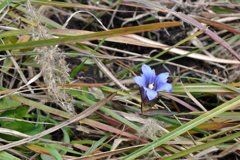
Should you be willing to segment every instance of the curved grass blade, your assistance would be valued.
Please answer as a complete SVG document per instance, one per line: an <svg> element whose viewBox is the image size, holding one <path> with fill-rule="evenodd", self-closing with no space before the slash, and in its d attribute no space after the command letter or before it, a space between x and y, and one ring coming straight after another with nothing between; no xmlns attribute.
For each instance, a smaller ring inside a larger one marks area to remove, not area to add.
<svg viewBox="0 0 240 160"><path fill-rule="evenodd" d="M240 61L240 56L235 52L237 51L233 50L231 46L215 33L206 27L204 26L196 20L182 13L179 12L175 13L174 11L174 15L181 19L182 20L200 29L201 30L202 30L210 37L221 45L229 51L234 56Z"/></svg>

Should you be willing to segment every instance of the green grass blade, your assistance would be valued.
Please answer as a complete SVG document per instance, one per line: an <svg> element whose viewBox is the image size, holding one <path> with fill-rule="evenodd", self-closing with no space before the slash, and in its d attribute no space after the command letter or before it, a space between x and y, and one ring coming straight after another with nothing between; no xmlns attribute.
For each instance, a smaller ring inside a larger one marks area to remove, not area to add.
<svg viewBox="0 0 240 160"><path fill-rule="evenodd" d="M175 129L169 133L163 136L157 140L145 146L126 156L125 160L131 160L141 156L147 153L157 147L173 139L191 129L195 127L220 114L230 109L232 109L236 106L240 104L240 96L237 97L207 112L191 121Z"/></svg>
<svg viewBox="0 0 240 160"><path fill-rule="evenodd" d="M172 125L175 126L181 126L181 123L178 121L174 119L172 119L162 115L157 115L159 116L154 116L155 118L167 123ZM200 133L205 134L210 134L208 132L198 128L194 128L191 130L193 130Z"/></svg>
<svg viewBox="0 0 240 160"><path fill-rule="evenodd" d="M46 112L49 113L60 116L65 118L69 118L73 116L72 115L66 112L50 107L40 103L34 101L17 95L11 95L10 98L11 99L18 102L22 103L26 105L33 106L38 109Z"/></svg>
<svg viewBox="0 0 240 160"><path fill-rule="evenodd" d="M121 122L132 128L136 130L139 130L140 128L140 127L130 121L126 119L114 112L110 109L104 106L102 106L99 110L107 114L108 115L109 115ZM79 97L78 98L87 103L91 105L92 104L94 104L94 101L91 100L83 97L83 96Z"/></svg>
<svg viewBox="0 0 240 160"><path fill-rule="evenodd" d="M84 155L87 155L95 151L99 146L103 145L104 142L109 138L109 134L108 134L104 136L90 147L89 150L86 151Z"/></svg>
<svg viewBox="0 0 240 160"><path fill-rule="evenodd" d="M88 59L87 57L86 59L73 69L71 73L70 72L70 77L73 78L81 71L85 63Z"/></svg>
<svg viewBox="0 0 240 160"><path fill-rule="evenodd" d="M53 157L57 160L63 160L62 156L61 155L57 149L56 149L52 146L49 145L45 147Z"/></svg>
<svg viewBox="0 0 240 160"><path fill-rule="evenodd" d="M0 14L6 6L10 3L11 3L11 0L4 0L4 1L0 3Z"/></svg>
<svg viewBox="0 0 240 160"><path fill-rule="evenodd" d="M182 151L178 153L176 153L171 156L164 158L162 159L165 160L174 160L174 159L188 155L191 153L206 149L207 148L217 145L221 143L222 143L232 140L232 139L240 137L240 132L235 133L230 135L228 135L222 138L217 139L207 143L199 145L195 147L193 147L189 149Z"/></svg>
<svg viewBox="0 0 240 160"><path fill-rule="evenodd" d="M0 160L20 160L20 159L7 152L3 151L1 152L0 153Z"/></svg>
<svg viewBox="0 0 240 160"><path fill-rule="evenodd" d="M207 84L201 83L203 84L197 83L193 84L184 84L184 86L183 88L183 86L180 84L175 84L173 87L173 93L185 93L185 92L184 88L185 86L186 89L191 93L232 93L239 93L239 89L238 89L235 87L229 85L225 85L218 83L218 85L212 84Z"/></svg>

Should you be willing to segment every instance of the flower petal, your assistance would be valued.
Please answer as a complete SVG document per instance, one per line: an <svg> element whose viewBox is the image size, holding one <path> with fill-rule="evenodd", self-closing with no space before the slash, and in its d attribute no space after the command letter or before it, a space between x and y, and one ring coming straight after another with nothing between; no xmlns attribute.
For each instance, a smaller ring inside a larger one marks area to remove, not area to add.
<svg viewBox="0 0 240 160"><path fill-rule="evenodd" d="M156 79L156 82L154 82L158 84L161 83L166 83L169 76L169 73L168 72L164 72L164 73L159 74Z"/></svg>
<svg viewBox="0 0 240 160"><path fill-rule="evenodd" d="M155 72L155 70L151 69L148 65L144 64L143 64L141 68L142 70L143 75L145 78L147 82L145 83L154 83L154 79L156 75Z"/></svg>
<svg viewBox="0 0 240 160"><path fill-rule="evenodd" d="M172 84L168 83L162 83L159 87L158 85L157 91L162 91L171 92L172 90Z"/></svg>
<svg viewBox="0 0 240 160"><path fill-rule="evenodd" d="M148 88L144 87L145 92L146 90L146 94L147 96L149 101L150 101L157 97L157 92L154 90L152 90Z"/></svg>
<svg viewBox="0 0 240 160"><path fill-rule="evenodd" d="M145 79L143 76L136 76L133 78L136 83L141 87L142 87L146 86Z"/></svg>

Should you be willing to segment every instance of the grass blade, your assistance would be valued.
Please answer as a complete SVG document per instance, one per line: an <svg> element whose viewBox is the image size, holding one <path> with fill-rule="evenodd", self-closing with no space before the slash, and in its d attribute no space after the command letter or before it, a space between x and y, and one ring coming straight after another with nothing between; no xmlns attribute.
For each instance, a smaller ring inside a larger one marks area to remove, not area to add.
<svg viewBox="0 0 240 160"><path fill-rule="evenodd" d="M159 29L161 28L172 27L180 26L182 24L179 22L164 22L160 23L155 23L151 24L143 25L132 27L128 27L116 29L94 33L78 36L72 36L61 38L53 38L45 40L39 40L21 43L11 44L0 45L0 51L16 49L21 49L30 48L51 46L59 44L70 43L81 42L85 41L96 40L111 37L122 35L130 34L133 33L142 32Z"/></svg>
<svg viewBox="0 0 240 160"><path fill-rule="evenodd" d="M171 156L164 158L162 159L165 160L171 160L181 157L185 156L191 153L199 151L204 149L209 148L218 144L226 142L232 140L232 139L240 137L240 132L236 133L233 134L229 135L228 135L222 138L217 139L207 143L193 147L189 149L182 151L178 153L176 153Z"/></svg>
<svg viewBox="0 0 240 160"><path fill-rule="evenodd" d="M161 145L168 141L173 139L187 131L195 127L220 114L230 109L232 109L238 105L240 104L240 96L237 97L217 107L212 110L207 112L204 114L185 124L181 126L169 133L163 136L157 140L143 147L128 155L125 159L126 160L131 160L136 158L147 153L148 152Z"/></svg>

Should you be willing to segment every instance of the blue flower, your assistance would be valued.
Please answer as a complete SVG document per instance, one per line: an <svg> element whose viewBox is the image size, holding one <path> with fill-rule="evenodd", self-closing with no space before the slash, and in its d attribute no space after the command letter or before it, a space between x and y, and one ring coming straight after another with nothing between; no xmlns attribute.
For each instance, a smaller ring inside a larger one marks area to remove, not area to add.
<svg viewBox="0 0 240 160"><path fill-rule="evenodd" d="M167 80L169 76L169 73L165 72L158 75L156 75L155 70L150 68L148 65L143 64L141 68L143 73L141 76L137 76L133 78L136 83L143 89L142 98L143 100L147 98L148 101L150 101L156 98L157 96L157 92L162 91L171 92L172 90L172 85L169 83L167 83Z"/></svg>

